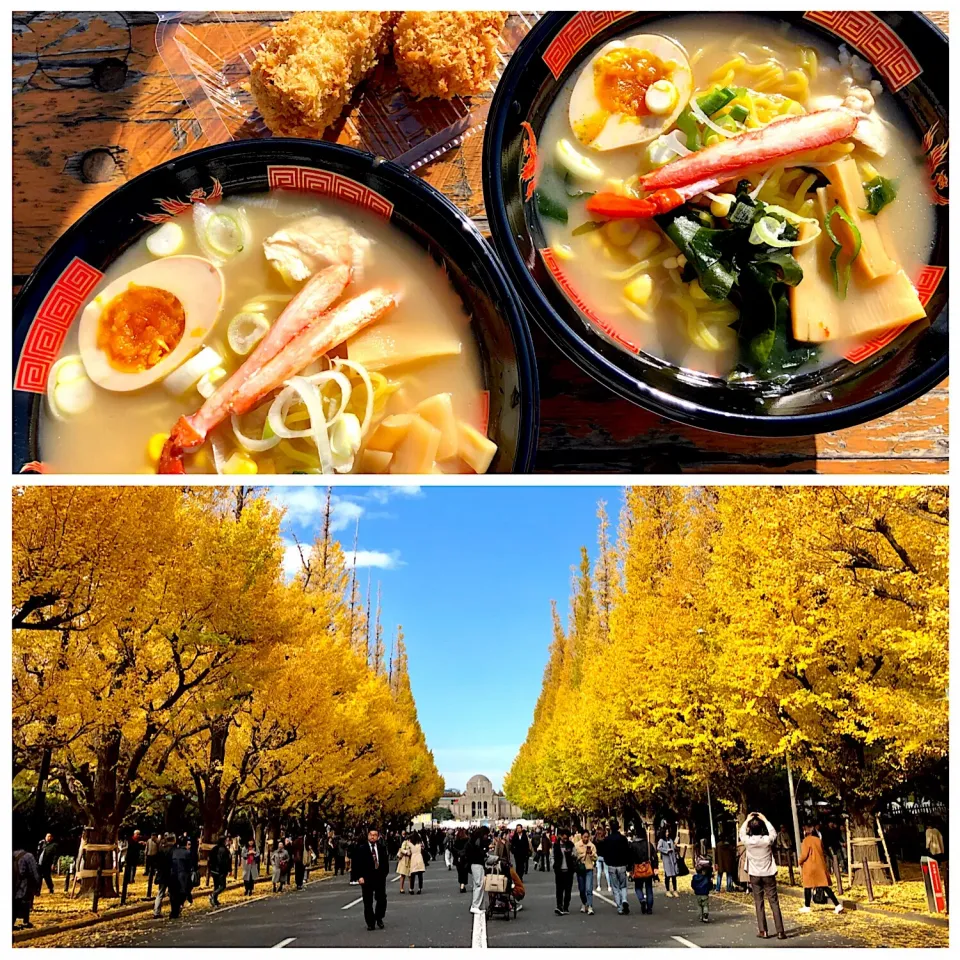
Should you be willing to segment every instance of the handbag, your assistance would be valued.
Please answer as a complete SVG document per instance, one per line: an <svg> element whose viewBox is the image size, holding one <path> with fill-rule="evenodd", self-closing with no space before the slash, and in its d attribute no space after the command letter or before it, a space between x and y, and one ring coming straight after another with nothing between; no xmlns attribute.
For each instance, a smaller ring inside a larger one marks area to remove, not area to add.
<svg viewBox="0 0 960 960"><path fill-rule="evenodd" d="M632 879L637 880L645 879L653 877L654 872L650 861L645 861L633 865Z"/></svg>
<svg viewBox="0 0 960 960"><path fill-rule="evenodd" d="M682 854L677 853L677 876L683 877L689 875L689 869Z"/></svg>
<svg viewBox="0 0 960 960"><path fill-rule="evenodd" d="M507 877L499 874L486 874L484 878L484 891L492 893L505 893L507 889Z"/></svg>
<svg viewBox="0 0 960 960"><path fill-rule="evenodd" d="M819 905L826 904L828 899L826 893L823 888L818 887L815 890L812 897L813 902Z"/></svg>

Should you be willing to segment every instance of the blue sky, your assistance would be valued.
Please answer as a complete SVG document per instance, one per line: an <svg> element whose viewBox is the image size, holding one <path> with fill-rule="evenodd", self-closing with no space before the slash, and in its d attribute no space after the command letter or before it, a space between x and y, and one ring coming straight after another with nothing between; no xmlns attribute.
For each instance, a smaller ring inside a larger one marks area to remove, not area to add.
<svg viewBox="0 0 960 960"><path fill-rule="evenodd" d="M447 785L461 790L472 773L484 773L500 786L531 720L551 637L550 600L555 599L566 618L572 566L578 562L581 543L595 556L597 501L604 498L614 518L619 510L622 492L616 487L460 487L340 487L334 498L334 526L346 550L352 550L355 522L361 523L356 561L363 586L369 569L375 592L378 579L382 583L384 624L389 637L397 623L403 624L409 657L411 681L423 729ZM310 544L321 524L326 488L283 488L273 488L271 498L288 509L284 527L292 570L299 563L292 537Z"/></svg>

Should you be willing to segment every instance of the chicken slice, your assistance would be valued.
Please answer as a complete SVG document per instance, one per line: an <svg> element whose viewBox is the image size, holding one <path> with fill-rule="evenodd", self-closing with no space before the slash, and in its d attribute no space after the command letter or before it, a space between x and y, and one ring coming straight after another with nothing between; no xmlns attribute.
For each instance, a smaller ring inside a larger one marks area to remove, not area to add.
<svg viewBox="0 0 960 960"><path fill-rule="evenodd" d="M265 257L281 274L297 282L304 281L326 267L337 264L350 265L355 280L361 279L366 254L372 242L339 217L316 215L298 221L277 231L263 242Z"/></svg>

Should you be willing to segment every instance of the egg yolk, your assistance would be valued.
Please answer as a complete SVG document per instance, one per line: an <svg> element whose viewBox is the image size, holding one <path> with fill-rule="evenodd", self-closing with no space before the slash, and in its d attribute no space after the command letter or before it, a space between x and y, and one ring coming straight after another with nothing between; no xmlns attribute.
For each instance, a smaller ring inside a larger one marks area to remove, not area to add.
<svg viewBox="0 0 960 960"><path fill-rule="evenodd" d="M597 59L594 65L594 86L597 99L603 109L609 113L637 117L646 115L650 112L645 103L646 90L658 80L668 78L668 68L661 60L649 51L626 47L620 47L612 50Z"/></svg>
<svg viewBox="0 0 960 960"><path fill-rule="evenodd" d="M179 299L168 291L158 288L131 284L128 289L111 300L102 311L99 321L97 346L105 353L112 367L125 372L138 372L152 368L173 350L182 338L185 327L185 312Z"/></svg>

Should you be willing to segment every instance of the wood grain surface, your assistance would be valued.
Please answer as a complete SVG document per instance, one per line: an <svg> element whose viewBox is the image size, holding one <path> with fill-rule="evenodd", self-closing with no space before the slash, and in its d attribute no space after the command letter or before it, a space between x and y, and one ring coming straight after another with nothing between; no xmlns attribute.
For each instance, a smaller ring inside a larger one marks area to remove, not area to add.
<svg viewBox="0 0 960 960"><path fill-rule="evenodd" d="M13 15L13 214L14 292L22 284L51 244L88 209L129 178L179 154L206 145L202 129L156 51L156 16L148 13L43 13ZM832 474L943 473L948 469L948 382L893 414L854 428L820 435L786 439L742 439L691 428L657 416L616 397L563 357L532 323L541 381L541 436L536 469L541 472L819 472ZM482 136L476 134L419 172L487 231L480 176ZM238 14L250 30L267 26L258 14ZM949 29L947 12L927 13L944 30ZM195 33L223 30L219 23L199 24Z"/></svg>

